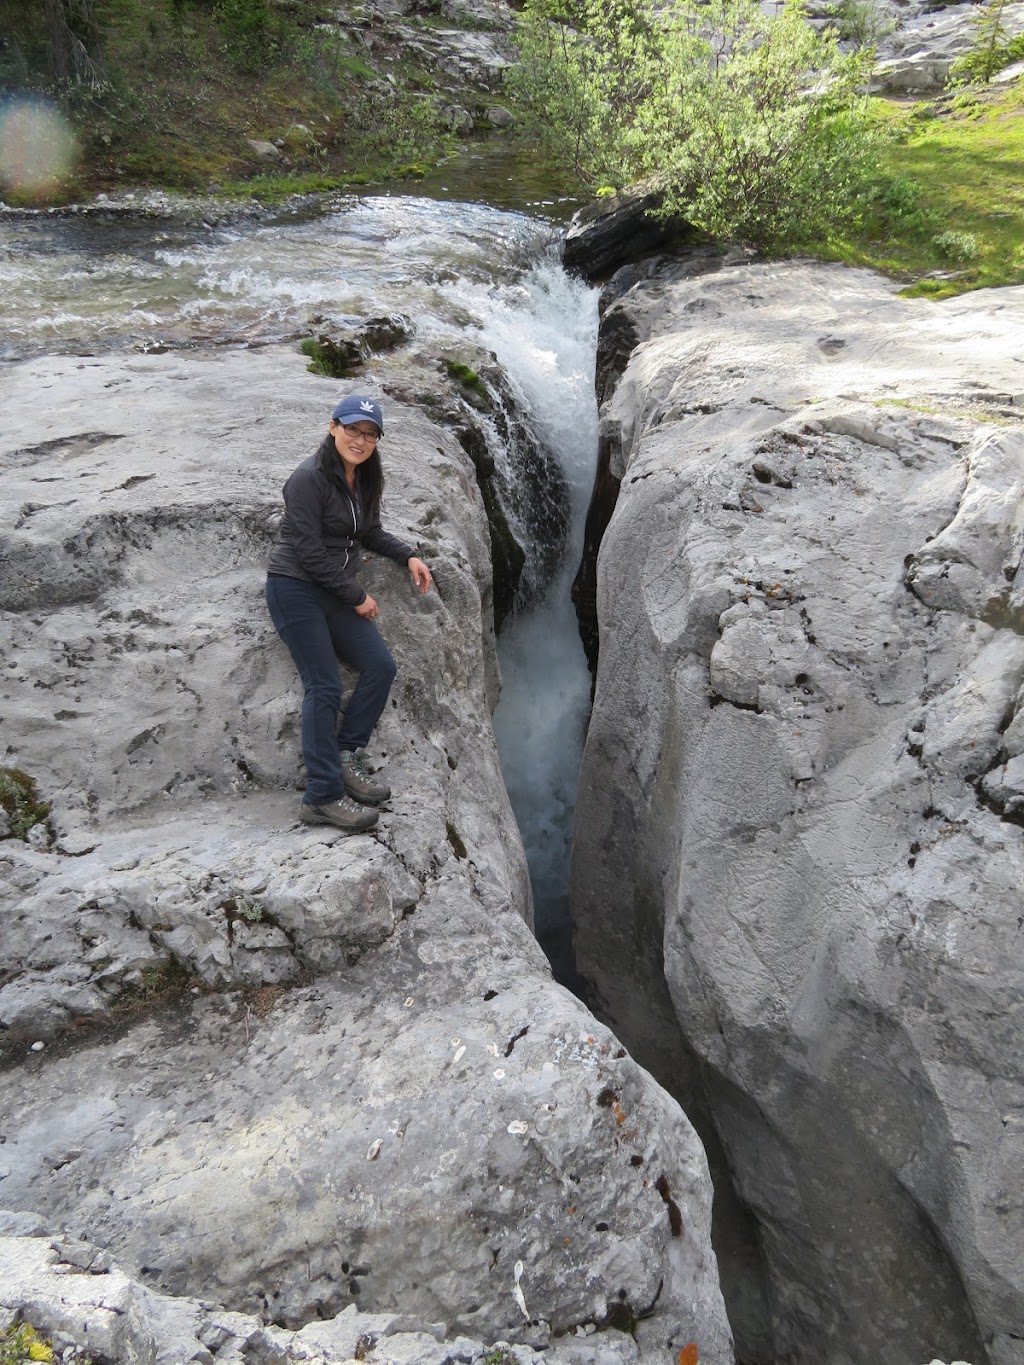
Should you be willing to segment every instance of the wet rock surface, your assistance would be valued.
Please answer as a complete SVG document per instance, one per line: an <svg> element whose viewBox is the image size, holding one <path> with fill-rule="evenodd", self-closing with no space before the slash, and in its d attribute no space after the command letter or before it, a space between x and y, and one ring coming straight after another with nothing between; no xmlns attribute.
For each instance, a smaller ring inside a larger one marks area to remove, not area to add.
<svg viewBox="0 0 1024 1365"><path fill-rule="evenodd" d="M436 590L421 598L394 564L369 558L364 576L401 671L372 750L396 793L372 838L299 826L298 680L261 602L264 565L286 475L317 444L338 384L310 375L296 350L265 348L96 357L47 357L8 367L0 378L6 472L0 548L4 642L0 668L4 765L27 773L51 813L22 839L0 842L4 1109L0 1132L0 1228L29 1241L3 1243L2 1306L63 1330L102 1320L79 1335L113 1360L349 1358L363 1334L331 1323L345 1309L385 1314L365 1332L398 1334L381 1359L474 1361L497 1340L517 1342L525 1361L564 1331L556 1351L575 1363L663 1355L698 1342L702 1360L729 1363L732 1351L708 1235L710 1189L700 1145L676 1105L571 995L555 985L529 929L530 901L523 853L500 777L489 716L497 696L488 529L471 461L447 432L397 396L424 383L408 356L389 359L363 381L388 401L386 525L417 545L435 573ZM100 1248L54 1269L44 1235ZM49 1277L87 1287L87 1304L54 1306Z"/></svg>
<svg viewBox="0 0 1024 1365"><path fill-rule="evenodd" d="M907 1364L936 1357L1021 1365L1024 1294L1020 1265L1022 1129L1020 891L1023 868L1018 730L1024 663L1018 606L1024 484L1023 383L1024 303L1018 290L978 292L941 304L898 299L891 284L861 271L796 264L744 266L693 279L684 265L638 284L615 303L639 340L601 415L608 476L622 485L600 552L597 588L601 659L576 814L574 908L578 960L600 1014L695 1116L705 1109L740 1200L754 1216L764 1271L729 1260L727 1225L718 1242L740 1358Z"/></svg>

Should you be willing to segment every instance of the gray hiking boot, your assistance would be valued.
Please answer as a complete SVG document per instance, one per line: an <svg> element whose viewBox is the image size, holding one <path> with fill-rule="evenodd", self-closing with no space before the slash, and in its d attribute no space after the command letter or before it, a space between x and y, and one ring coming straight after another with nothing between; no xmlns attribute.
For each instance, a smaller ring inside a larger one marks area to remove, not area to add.
<svg viewBox="0 0 1024 1365"><path fill-rule="evenodd" d="M302 822L314 825L331 825L347 832L362 832L371 829L376 825L378 818L377 812L346 797L337 800L314 805L305 801L301 804L299 817Z"/></svg>
<svg viewBox="0 0 1024 1365"><path fill-rule="evenodd" d="M340 755L343 776L347 795L361 802L373 805L389 800L392 790L387 784L376 778L366 764L364 750L349 751L344 749Z"/></svg>

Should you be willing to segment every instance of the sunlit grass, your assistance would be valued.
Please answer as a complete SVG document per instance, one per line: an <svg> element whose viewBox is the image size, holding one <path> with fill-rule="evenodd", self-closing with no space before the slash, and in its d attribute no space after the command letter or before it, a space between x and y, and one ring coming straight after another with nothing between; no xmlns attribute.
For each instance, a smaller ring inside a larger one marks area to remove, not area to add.
<svg viewBox="0 0 1024 1365"><path fill-rule="evenodd" d="M900 211L884 211L857 236L824 245L822 254L851 263L874 267L908 280L904 293L940 298L975 288L1024 284L1024 89L1019 85L1008 91L961 94L930 105L904 106L878 101L879 113L895 134L883 160L887 169L919 187L917 204L905 203Z"/></svg>

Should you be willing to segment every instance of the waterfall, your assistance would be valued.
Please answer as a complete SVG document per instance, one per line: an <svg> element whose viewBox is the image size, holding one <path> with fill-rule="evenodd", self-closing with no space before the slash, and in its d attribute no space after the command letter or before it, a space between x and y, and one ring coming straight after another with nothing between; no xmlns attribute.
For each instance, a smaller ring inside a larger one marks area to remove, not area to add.
<svg viewBox="0 0 1024 1365"><path fill-rule="evenodd" d="M523 404L541 441L556 453L569 489L570 523L563 557L542 599L506 623L498 644L504 691L493 720L505 779L526 849L534 895L537 934L560 980L571 981L573 973L569 934L568 893L572 817L579 766L590 699L590 680L569 590L579 561L597 446L597 412L594 385L597 325L597 291L567 276L551 253L526 275L518 294L493 309L479 333L480 342L493 351L521 391Z"/></svg>

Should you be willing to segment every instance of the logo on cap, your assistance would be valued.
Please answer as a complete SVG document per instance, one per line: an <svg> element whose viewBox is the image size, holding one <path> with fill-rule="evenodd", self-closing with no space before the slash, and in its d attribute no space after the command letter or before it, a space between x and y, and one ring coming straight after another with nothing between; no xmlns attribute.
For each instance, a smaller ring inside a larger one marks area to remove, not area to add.
<svg viewBox="0 0 1024 1365"><path fill-rule="evenodd" d="M362 400L360 403L360 410L371 413L374 411L374 403L370 400Z"/></svg>

